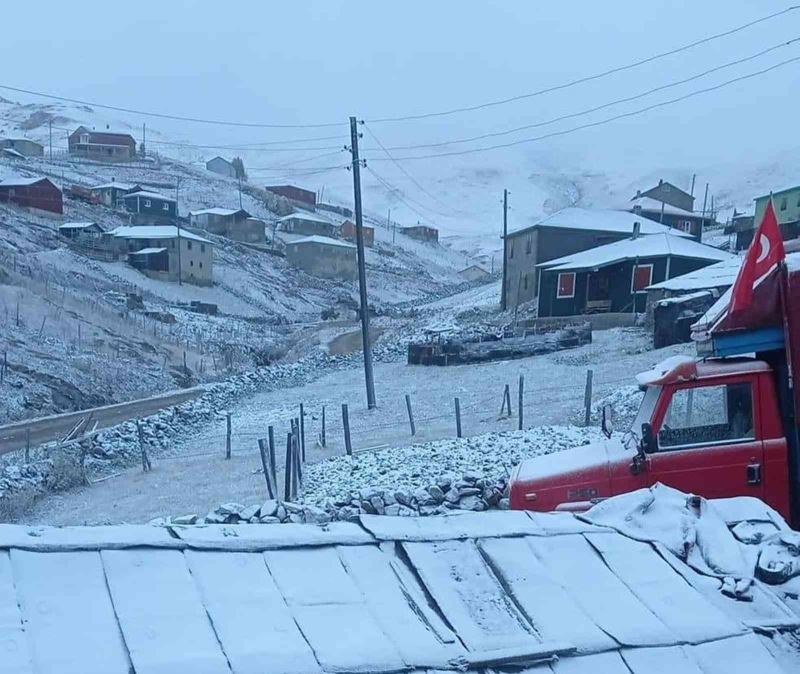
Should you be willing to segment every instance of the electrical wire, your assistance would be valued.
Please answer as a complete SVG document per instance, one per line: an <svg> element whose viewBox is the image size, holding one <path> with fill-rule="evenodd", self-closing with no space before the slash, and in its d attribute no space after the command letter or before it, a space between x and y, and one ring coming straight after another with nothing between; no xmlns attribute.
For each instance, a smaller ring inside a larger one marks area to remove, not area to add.
<svg viewBox="0 0 800 674"><path fill-rule="evenodd" d="M533 128L548 126L558 122L587 115L623 103L631 102L648 96L657 92L685 84L722 70L750 61L787 46L800 42L800 36L739 59L731 61L686 78L655 87L634 95L614 100L595 107L506 130L487 133L481 135L447 141L391 147L387 149L381 145L384 152L403 150L430 148L473 142L490 138L508 135ZM369 130L368 126L364 123L365 128Z"/></svg>
<svg viewBox="0 0 800 674"><path fill-rule="evenodd" d="M437 158L443 157L458 156L506 148L570 134L585 129L604 125L618 120L637 116L658 108L669 106L696 96L712 92L733 84L760 76L787 65L800 61L800 57L793 57L758 71L731 79L713 86L691 92L682 96L657 103L632 111L616 115L605 119L542 135L501 144L465 150L433 154L416 155L400 157L401 161ZM378 157L369 159L371 161L388 161Z"/></svg>
<svg viewBox="0 0 800 674"><path fill-rule="evenodd" d="M659 53L637 61L563 83L527 93L507 98L474 105L433 112L402 116L378 118L367 120L373 123L382 123L424 119L445 116L503 105L517 101L531 98L545 94L566 89L577 85L596 80L621 72L627 71L652 62L737 33L753 26L781 16L800 8L800 5L794 5L780 11L764 16L728 30L705 37L693 42L674 49Z"/></svg>

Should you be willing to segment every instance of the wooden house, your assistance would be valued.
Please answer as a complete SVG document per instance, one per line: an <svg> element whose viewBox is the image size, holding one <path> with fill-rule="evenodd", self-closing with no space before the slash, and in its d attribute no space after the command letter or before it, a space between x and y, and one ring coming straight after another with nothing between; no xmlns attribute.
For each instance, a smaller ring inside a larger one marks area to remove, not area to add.
<svg viewBox="0 0 800 674"><path fill-rule="evenodd" d="M403 234L413 239L428 242L438 242L439 234L438 229L428 226L418 224L413 226L402 227L399 231Z"/></svg>
<svg viewBox="0 0 800 674"><path fill-rule="evenodd" d="M136 142L132 135L125 133L116 133L108 131L97 131L91 130L84 126L80 126L68 136L69 154L100 160L110 161L119 160L123 161L133 159L136 154Z"/></svg>
<svg viewBox="0 0 800 674"><path fill-rule="evenodd" d="M282 217L278 220L280 231L292 234L296 234L308 236L322 236L331 238L335 238L338 234L338 227L329 220L320 216L309 213L296 212Z"/></svg>
<svg viewBox="0 0 800 674"><path fill-rule="evenodd" d="M34 212L40 212L46 214L63 214L63 191L48 178L44 177L34 177L32 178L9 178L0 182L0 203L5 203Z"/></svg>
<svg viewBox="0 0 800 674"><path fill-rule="evenodd" d="M340 226L339 231L339 235L341 239L348 241L352 243L356 243L356 225L350 220L345 220ZM373 227L362 224L362 234L364 246L369 247L374 247L375 231Z"/></svg>
<svg viewBox="0 0 800 674"><path fill-rule="evenodd" d="M131 215L132 223L164 224L173 223L177 220L177 203L175 199L159 193L142 190L138 190L124 195L122 199L126 209Z"/></svg>
<svg viewBox="0 0 800 674"><path fill-rule="evenodd" d="M124 198L127 194L143 191L141 186L137 184L131 184L112 180L111 182L94 186L90 188L92 194L98 197L103 204L115 209L122 209L125 207Z"/></svg>

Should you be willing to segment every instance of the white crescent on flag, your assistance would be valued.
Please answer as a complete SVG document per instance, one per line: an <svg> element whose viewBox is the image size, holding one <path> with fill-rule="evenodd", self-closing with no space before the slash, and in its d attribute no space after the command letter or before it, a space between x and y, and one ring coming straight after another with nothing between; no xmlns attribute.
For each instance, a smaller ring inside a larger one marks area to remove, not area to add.
<svg viewBox="0 0 800 674"><path fill-rule="evenodd" d="M769 238L765 234L761 233L759 241L760 250L759 255L755 263L758 264L765 260L768 256L770 252L771 246Z"/></svg>

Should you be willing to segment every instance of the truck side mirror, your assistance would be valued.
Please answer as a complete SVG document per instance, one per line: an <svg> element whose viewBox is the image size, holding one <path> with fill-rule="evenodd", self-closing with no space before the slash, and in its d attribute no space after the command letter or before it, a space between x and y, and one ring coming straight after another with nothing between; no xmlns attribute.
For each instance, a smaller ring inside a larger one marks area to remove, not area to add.
<svg viewBox="0 0 800 674"><path fill-rule="evenodd" d="M602 431L607 438L610 438L613 432L613 424L612 407L609 405L604 405L602 409L602 420L601 427Z"/></svg>
<svg viewBox="0 0 800 674"><path fill-rule="evenodd" d="M641 429L641 449L645 454L654 453L656 452L658 448L657 441L653 432L652 425L648 422L643 422Z"/></svg>

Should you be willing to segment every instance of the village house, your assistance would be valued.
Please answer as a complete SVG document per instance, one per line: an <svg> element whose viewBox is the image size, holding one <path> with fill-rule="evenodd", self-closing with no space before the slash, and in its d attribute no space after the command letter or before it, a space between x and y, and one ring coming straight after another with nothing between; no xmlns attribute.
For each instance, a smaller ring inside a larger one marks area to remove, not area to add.
<svg viewBox="0 0 800 674"><path fill-rule="evenodd" d="M120 226L108 233L109 243L118 253L127 255L129 264L149 277L160 280L177 282L180 274L181 281L205 286L213 284L213 243L185 229L179 228L173 225Z"/></svg>
<svg viewBox="0 0 800 674"><path fill-rule="evenodd" d="M354 245L336 239L315 235L291 241L286 244L286 258L289 263L311 275L323 278L342 280L351 280L357 277L357 251Z"/></svg>
<svg viewBox="0 0 800 674"><path fill-rule="evenodd" d="M660 202L650 197L641 196L632 198L629 206L626 210L634 215L643 217L673 229L677 229L688 234L697 241L701 240L703 230L713 222L713 217L710 212L703 214L685 210L664 202Z"/></svg>
<svg viewBox="0 0 800 674"><path fill-rule="evenodd" d="M341 239L354 243L356 243L356 224L349 220L345 220L340 226L339 231L339 235ZM362 223L362 234L364 246L369 247L374 247L375 231L373 227L364 225Z"/></svg>
<svg viewBox="0 0 800 674"><path fill-rule="evenodd" d="M537 265L557 258L629 238L634 230L634 224L639 223L639 234L648 235L672 231L668 227L620 210L566 208L551 215L530 226L509 233L506 240L506 285L501 291L505 293L506 306L513 306L534 300L538 291L538 276ZM687 234L675 232L687 238Z"/></svg>
<svg viewBox="0 0 800 674"><path fill-rule="evenodd" d="M45 214L63 214L63 195L61 189L48 178L44 177L35 177L31 178L9 178L0 182L0 203L5 203L34 212Z"/></svg>
<svg viewBox="0 0 800 674"><path fill-rule="evenodd" d="M131 222L135 224L163 224L174 223L177 218L177 203L175 199L159 193L142 190L138 190L124 195L122 199L126 209L131 215Z"/></svg>
<svg viewBox="0 0 800 674"><path fill-rule="evenodd" d="M137 184L130 184L122 182L117 182L112 180L112 182L94 186L90 188L91 193L100 199L101 203L115 209L123 209L125 206L124 201L124 197L130 193L142 191L142 187Z"/></svg>
<svg viewBox="0 0 800 674"><path fill-rule="evenodd" d="M96 222L68 222L58 226L58 233L65 238L79 242L98 242L102 237L104 231Z"/></svg>
<svg viewBox="0 0 800 674"><path fill-rule="evenodd" d="M403 234L413 239L428 242L438 242L439 234L438 229L429 226L419 225L402 227L399 231Z"/></svg>
<svg viewBox="0 0 800 674"><path fill-rule="evenodd" d="M491 274L479 265L473 264L458 272L458 275L464 280L472 282L484 281L490 278Z"/></svg>
<svg viewBox="0 0 800 674"><path fill-rule="evenodd" d="M40 143L28 138L22 138L6 137L0 139L0 149L12 151L17 153L23 157L42 157L44 153L44 146Z"/></svg>
<svg viewBox="0 0 800 674"><path fill-rule="evenodd" d="M538 316L573 316L590 313L643 313L646 308L648 286L730 258L731 254L710 246L703 245L675 232L640 236L636 231L633 237L538 264L540 289L538 299Z"/></svg>
<svg viewBox="0 0 800 674"><path fill-rule="evenodd" d="M755 228L755 218L753 214L737 213L734 209L734 213L729 224L725 228L725 233L733 236L733 240L732 244L733 250L738 251L746 250L750 245L754 236Z"/></svg>
<svg viewBox="0 0 800 674"><path fill-rule="evenodd" d="M265 190L288 199L295 205L304 209L313 211L316 209L317 197L315 192L291 185L274 185L272 186L266 186Z"/></svg>
<svg viewBox="0 0 800 674"><path fill-rule="evenodd" d="M793 186L764 195L754 198L755 206L753 226L753 231L762 221L770 196L772 196L774 208L784 241L798 238L800 234L800 186ZM751 233L749 239L753 240Z"/></svg>
<svg viewBox="0 0 800 674"><path fill-rule="evenodd" d="M233 164L229 161L220 156L217 156L206 162L206 169L217 174L232 178L237 178L236 170Z"/></svg>
<svg viewBox="0 0 800 674"><path fill-rule="evenodd" d="M279 229L283 232L308 236L321 236L335 238L338 234L338 227L327 219L313 214L296 212L279 218Z"/></svg>
<svg viewBox="0 0 800 674"><path fill-rule="evenodd" d="M263 245L266 243L266 223L262 220L252 217L245 209L230 209L217 207L190 211L190 221L192 226L238 241Z"/></svg>
<svg viewBox="0 0 800 674"><path fill-rule="evenodd" d="M128 133L115 133L106 131L100 132L91 130L84 126L80 126L68 136L68 146L70 154L100 160L111 161L115 160L122 161L133 159L136 154L136 140Z"/></svg>

